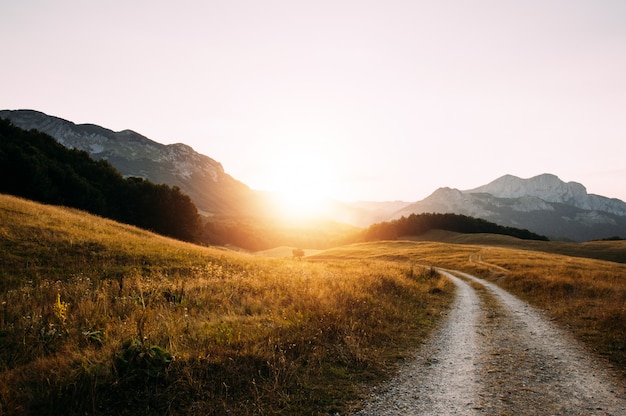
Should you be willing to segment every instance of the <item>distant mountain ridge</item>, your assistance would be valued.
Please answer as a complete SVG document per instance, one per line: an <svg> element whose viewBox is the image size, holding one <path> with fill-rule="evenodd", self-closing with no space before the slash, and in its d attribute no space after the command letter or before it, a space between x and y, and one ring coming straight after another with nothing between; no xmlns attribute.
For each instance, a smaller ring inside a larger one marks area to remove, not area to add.
<svg viewBox="0 0 626 416"><path fill-rule="evenodd" d="M500 198L515 198L534 197L549 202L572 205L581 209L607 212L618 215L626 215L626 203L618 199L614 199L592 194L588 194L586 189L582 184L575 182L563 182L554 174L542 174L525 180L512 175L505 175L484 186L462 192L471 194L482 193L487 193Z"/></svg>
<svg viewBox="0 0 626 416"><path fill-rule="evenodd" d="M95 159L105 159L110 163L123 175L141 177L156 183L162 183L171 186L177 186L192 199L200 211L209 214L247 214L253 212L257 205L259 197L257 193L241 182L233 178L225 172L221 164L209 157L196 152L189 146L181 143L168 145L161 144L147 138L131 130L117 132L92 124L78 124L33 110L0 110L0 118L8 119L16 126L26 130L35 129L53 137L60 143L67 147L86 151Z"/></svg>
<svg viewBox="0 0 626 416"><path fill-rule="evenodd" d="M619 236L626 236L626 202L588 193L582 184L575 182L564 182L553 174L543 174L527 179L518 178L512 175L505 175L483 186L465 191L449 188L440 188L425 199L409 205L392 215L391 220L415 213L455 213L484 219L502 225L526 229L552 238L581 241Z"/></svg>
<svg viewBox="0 0 626 416"><path fill-rule="evenodd" d="M271 193L253 190L246 185L227 174L220 163L209 157L198 153L189 146L181 143L168 145L161 144L131 130L117 132L92 124L78 124L34 110L0 110L0 118L8 119L16 126L26 130L35 129L51 136L64 146L86 151L95 159L105 159L115 167L122 175L142 177L155 183L160 183L178 187L190 197L201 213L210 215L214 214L219 215L273 216L280 215L280 210L275 210L275 203ZM374 222L383 221L400 208L409 204L409 202L361 202L349 203L338 201L331 201L328 212L322 214L330 219L365 228Z"/></svg>

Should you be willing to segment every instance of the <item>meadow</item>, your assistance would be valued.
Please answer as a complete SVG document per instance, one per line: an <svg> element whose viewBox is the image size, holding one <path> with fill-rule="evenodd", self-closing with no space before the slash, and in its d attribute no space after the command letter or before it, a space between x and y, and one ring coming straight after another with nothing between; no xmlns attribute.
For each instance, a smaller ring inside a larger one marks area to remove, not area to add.
<svg viewBox="0 0 626 416"><path fill-rule="evenodd" d="M428 336L453 296L453 285L437 275L403 262L362 258L358 261L312 261L261 256L188 244L70 209L43 205L8 196L0 196L0 414L239 414L325 414L350 409L366 391L365 386L384 379L405 355Z"/></svg>
<svg viewBox="0 0 626 416"><path fill-rule="evenodd" d="M312 258L336 259L351 259L360 258L394 260L416 264L462 270L491 281L543 311L554 321L575 335L591 350L606 357L620 372L626 386L626 263L613 261L598 260L597 257L608 257L622 260L626 254L625 241L608 241L581 243L535 242L517 240L518 248L513 248L516 240L509 237L488 235L465 235L443 232L429 234L440 242L403 240L342 247L325 251ZM570 252L574 255L555 254L559 252ZM440 241L456 241L445 243Z"/></svg>
<svg viewBox="0 0 626 416"><path fill-rule="evenodd" d="M591 349L604 356L618 368L624 377L624 382L626 386L626 264L593 259L540 252L521 252L517 255L511 255L511 249L491 247L481 247L474 257L479 256L480 261L469 265L468 269L476 268L476 273L496 283L503 288L542 310L551 318L576 336ZM595 252L596 245L589 243Z"/></svg>
<svg viewBox="0 0 626 416"><path fill-rule="evenodd" d="M258 255L185 243L70 209L44 205L0 195L0 414L71 414L126 415L130 414L279 415L345 413L356 407L370 387L385 380L435 329L455 294L453 285L435 272L435 266L463 270L490 279L543 310L626 374L625 339L626 265L617 262L556 254L532 249L489 245L491 237L474 236L471 244L405 240L354 244L323 251L308 251L301 260L290 257L292 248L282 247ZM607 242L611 252L619 255L621 242Z"/></svg>

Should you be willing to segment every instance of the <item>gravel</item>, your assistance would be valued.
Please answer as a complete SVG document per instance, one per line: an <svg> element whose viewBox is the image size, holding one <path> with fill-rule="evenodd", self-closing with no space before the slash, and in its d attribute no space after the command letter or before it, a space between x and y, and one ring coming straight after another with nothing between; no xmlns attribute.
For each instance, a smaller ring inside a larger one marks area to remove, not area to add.
<svg viewBox="0 0 626 416"><path fill-rule="evenodd" d="M606 362L588 352L571 336L547 320L542 313L493 284L461 272L439 270L457 285L457 296L441 329L403 365L396 376L389 382L375 389L358 414L362 416L380 415L626 415L626 393L616 374Z"/></svg>

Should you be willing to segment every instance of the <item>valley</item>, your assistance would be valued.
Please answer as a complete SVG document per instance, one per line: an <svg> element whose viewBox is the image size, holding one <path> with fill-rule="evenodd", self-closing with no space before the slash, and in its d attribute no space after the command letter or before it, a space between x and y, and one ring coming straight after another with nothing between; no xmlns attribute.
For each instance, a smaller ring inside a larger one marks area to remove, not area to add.
<svg viewBox="0 0 626 416"><path fill-rule="evenodd" d="M368 227L376 223L395 220L415 214L450 213L478 218L504 226L522 229L545 236L554 241L573 241L580 242L626 236L626 203L618 199L588 193L584 185L576 182L565 182L555 175L544 173L525 179L507 174L474 189L462 190L443 186L437 189L424 199L417 201L390 201L382 202L321 199L323 189L311 192L291 184L293 195L282 195L256 190L229 175L219 162L182 143L163 145L131 130L115 131L92 124L78 124L34 110L0 110L0 117L11 121L14 126L27 130L34 129L49 135L66 148L86 151L94 160L107 161L125 177L142 178L151 182L178 188L193 201L201 215L217 229L230 228L230 221L222 222L219 217L264 218L271 222L302 217L305 213L308 220L337 222L356 227ZM308 183L316 183L315 177L329 179L323 167L308 163L313 170L308 173ZM281 161L296 170L294 163L284 156ZM217 239L224 240L224 236L218 234ZM261 249L253 242L254 250Z"/></svg>
<svg viewBox="0 0 626 416"><path fill-rule="evenodd" d="M552 242L528 242L507 237L431 232L432 241L393 240L352 244L325 250L305 251L305 258L296 259L288 246L256 255L217 247L203 247L178 241L71 209L51 206L2 195L0 199L1 306L0 321L0 410L7 414L118 414L347 414L367 411L373 393L385 391L388 382L402 376L411 360L435 343L440 348L453 348L455 336L465 343L487 342L468 362L476 363L469 402L455 389L452 393L460 410L471 402L471 411L484 414L514 413L519 407L509 397L534 398L530 405L572 409L551 399L536 399L536 385L513 383L519 374L510 365L521 360L516 346L531 343L520 350L529 360L526 368L545 367L545 372L528 371L529 382L562 383L563 376L547 371L571 371L552 362L547 365L533 335L523 335L534 326L519 314L529 308L508 304L498 288L506 290L542 312L531 312L549 319L547 344L574 337L577 348L569 360L609 362L618 387L623 389L626 372L625 334L626 264L592 258L603 251L623 254L622 240L579 245L575 256L535 250ZM454 323L455 313L479 332L463 341L471 332L452 329L443 342L438 336ZM458 308L458 297L470 292L473 314ZM564 387L562 392L584 398L586 393ZM427 363L433 371L446 357ZM417 406L425 406L437 396L432 394ZM437 269L458 270L453 277ZM602 404L602 410L621 409ZM478 283L465 274L481 277Z"/></svg>
<svg viewBox="0 0 626 416"><path fill-rule="evenodd" d="M0 32L4 41L0 103L0 416L440 416L626 416L626 181L624 111L626 107L626 1L327 1L57 2L4 1L0 7Z"/></svg>

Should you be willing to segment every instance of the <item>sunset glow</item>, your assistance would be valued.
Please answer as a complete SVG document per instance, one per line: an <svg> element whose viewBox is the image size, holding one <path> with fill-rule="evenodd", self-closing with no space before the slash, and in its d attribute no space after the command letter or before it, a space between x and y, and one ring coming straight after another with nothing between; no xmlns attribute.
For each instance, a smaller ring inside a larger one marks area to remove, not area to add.
<svg viewBox="0 0 626 416"><path fill-rule="evenodd" d="M0 76L7 81L0 96L0 109L33 109L78 123L94 123L116 131L131 129L161 144L184 143L221 163L227 173L256 190L280 192L293 207L308 208L324 193L348 201L420 201L442 186L470 190L505 174L527 177L548 173L586 185L588 192L626 200L624 113L626 103L626 2L610 0L579 1L397 0L366 2L350 0L290 1L189 1L182 6L173 2L118 1L96 2L19 0L0 5L0 36L6 40ZM302 159L302 144L326 158L335 175L323 173L323 161Z"/></svg>
<svg viewBox="0 0 626 416"><path fill-rule="evenodd" d="M327 200L334 190L333 168L328 159L321 153L305 147L300 148L291 147L273 161L272 166L272 175L268 183L268 189L275 194L279 210L288 218L297 219L306 218L322 214L326 207Z"/></svg>

